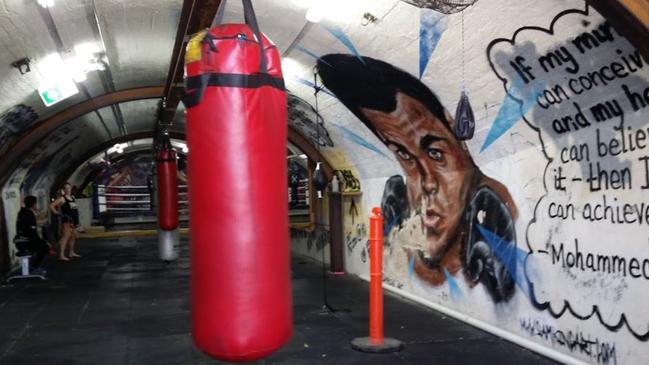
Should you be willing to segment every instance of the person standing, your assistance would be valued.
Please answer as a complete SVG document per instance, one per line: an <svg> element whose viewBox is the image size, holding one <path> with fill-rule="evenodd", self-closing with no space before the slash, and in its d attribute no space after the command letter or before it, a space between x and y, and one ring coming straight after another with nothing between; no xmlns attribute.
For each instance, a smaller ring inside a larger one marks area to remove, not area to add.
<svg viewBox="0 0 649 365"><path fill-rule="evenodd" d="M37 274L44 275L45 271L40 266L49 249L48 243L38 235L37 224L37 217L38 213L37 204L37 198L34 196L27 196L24 200L25 206L19 211L16 226L17 237L22 239L16 241L16 248L19 250L27 250L33 252L32 259L30 265L33 269L32 272Z"/></svg>
<svg viewBox="0 0 649 365"><path fill-rule="evenodd" d="M59 261L69 261L69 258L77 258L81 256L75 252L76 228L79 223L79 218L78 209L75 198L72 194L72 187L70 183L66 182L63 186L63 195L50 204L50 210L55 214L60 215L62 224L62 234L59 244L60 242ZM66 258L65 252L69 246L69 254Z"/></svg>

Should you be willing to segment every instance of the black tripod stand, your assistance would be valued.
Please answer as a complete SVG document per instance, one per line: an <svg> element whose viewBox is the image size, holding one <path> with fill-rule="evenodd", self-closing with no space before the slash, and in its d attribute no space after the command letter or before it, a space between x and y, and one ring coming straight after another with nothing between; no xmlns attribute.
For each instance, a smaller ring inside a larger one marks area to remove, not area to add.
<svg viewBox="0 0 649 365"><path fill-rule="evenodd" d="M333 308L328 302L327 279L327 271L325 259L325 250L326 242L323 237L324 233L322 219L323 221L322 206L322 195L327 191L328 181L322 169L320 169L320 162L317 162L316 171L314 175L314 186L318 192L318 197L316 200L316 224L315 228L316 248L321 239L323 243L321 248L322 260L323 304L320 314L334 314L340 311L349 311L347 310L338 310ZM315 115L316 133L316 147L319 152L320 148L320 130L324 128L324 121L319 114L318 107L318 92L322 90L318 85L318 79L317 70L314 69L314 91L315 107L314 111Z"/></svg>
<svg viewBox="0 0 649 365"><path fill-rule="evenodd" d="M326 315L327 314L334 314L338 311L332 307L328 302L327 279L327 273L325 252L326 242L323 236L325 233L323 229L322 230L323 225L321 221L322 219L322 202L319 197L317 201L316 220L316 247L318 246L317 242L321 240L323 243L321 248L322 268L322 293L323 303L320 314Z"/></svg>

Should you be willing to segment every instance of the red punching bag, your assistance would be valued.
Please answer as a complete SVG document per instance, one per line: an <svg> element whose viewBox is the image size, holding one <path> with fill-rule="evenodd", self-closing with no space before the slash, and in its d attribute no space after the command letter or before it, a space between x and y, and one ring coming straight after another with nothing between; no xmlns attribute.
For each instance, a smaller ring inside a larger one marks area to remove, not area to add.
<svg viewBox="0 0 649 365"><path fill-rule="evenodd" d="M186 54L186 94L183 98L186 108L189 176L192 285L192 332L196 346L214 358L229 361L251 361L269 355L287 342L292 333L292 316L288 227L286 146L287 138L287 102L277 48L258 29L250 1L244 1L246 24L221 25L199 34L189 41Z"/></svg>
<svg viewBox="0 0 649 365"><path fill-rule="evenodd" d="M178 216L178 192L177 175L176 154L174 150L169 148L163 148L158 153L156 161L157 163L157 170L159 205L158 213L159 227L163 230L175 230L178 226L179 219Z"/></svg>

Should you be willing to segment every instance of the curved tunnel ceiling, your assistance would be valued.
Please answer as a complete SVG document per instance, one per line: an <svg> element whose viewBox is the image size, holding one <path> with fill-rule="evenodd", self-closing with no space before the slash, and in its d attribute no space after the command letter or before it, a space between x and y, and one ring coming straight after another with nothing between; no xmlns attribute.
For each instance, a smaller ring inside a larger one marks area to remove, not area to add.
<svg viewBox="0 0 649 365"><path fill-rule="evenodd" d="M0 90L5 97L0 101L0 110L6 110L12 106L20 103L32 106L43 119L48 117L82 100L107 93L99 77L104 71L88 71L88 80L77 84L86 86L89 96L81 92L74 97L50 108L45 108L35 90L53 74L45 62L48 56L58 52L64 59L75 56L78 52L74 48L80 45L90 45L105 55L115 90L163 84L169 61L169 51L172 46L181 2L160 0L147 2L123 1L113 1L57 0L54 6L44 9L34 1L5 1L0 9L0 21L3 25L3 31L0 35L3 47L0 62L7 65L24 57L29 57L31 71L23 75L16 69L8 70L1 80Z"/></svg>
<svg viewBox="0 0 649 365"><path fill-rule="evenodd" d="M22 165L33 162L43 151L44 147L43 141L47 138L51 138L56 146L61 139L57 138L57 134L70 134L69 129L79 127L84 124L82 122L70 125L60 133L56 132L58 128L65 125L78 118L83 118L92 112L101 108L122 102L137 100L144 98L159 98L163 89L159 87L144 88L132 89L107 94L81 102L46 119L30 125L25 126L23 131L18 130L14 131L14 135L19 135L12 142L10 138L5 138L2 147L3 154L0 160L0 171L4 174L0 179L6 178L8 168L16 168L16 160ZM112 138L110 131L111 126L105 123L101 114L97 110L95 114L107 136Z"/></svg>
<svg viewBox="0 0 649 365"><path fill-rule="evenodd" d="M68 161L55 168L51 168L42 172L38 171L37 167L33 167L26 175L25 182L30 182L30 176L33 181L40 178L48 180L43 184L34 184L29 186L42 185L59 186L65 181L69 179L79 171L87 167L94 160L116 144L121 143L126 143L130 146L124 149L124 154L129 153L134 151L151 150L153 139L153 132L150 131L134 133L105 141L84 150L78 154L70 154ZM172 142L177 143L185 139L184 133L176 132L171 132L170 135Z"/></svg>
<svg viewBox="0 0 649 365"><path fill-rule="evenodd" d="M67 163L91 147L124 134L119 125L121 118L127 134L151 131L155 121L159 99L136 100L142 98L156 98L162 95L159 85L164 84L177 24L179 20L182 1L115 1L57 0L53 6L43 10L35 1L13 2L0 8L0 19L10 27L0 38L7 51L0 54L0 61L10 64L23 57L29 57L31 71L21 75L18 69L12 69L0 82L0 88L9 96L0 100L0 111L5 111L18 104L29 106L38 114L38 121L23 123L9 131L10 136L0 142L0 168L6 181L8 168L21 170L13 174L13 180L22 180L35 165L38 171L44 166L51 167L52 161ZM104 56L108 71L88 71L87 80L76 83L79 93L48 108L44 106L37 93L37 89L49 76L43 61L53 54L58 54L64 59L74 57L80 44L93 44ZM272 1L256 1L255 5L261 25L281 49L289 46L305 22L306 4L297 0L280 4ZM227 8L225 20L240 21L243 17L241 3L231 2ZM275 24L277 13L300 21ZM184 125L181 118L176 118L172 131L184 131ZM120 97L119 93L128 93L132 87L135 94ZM183 115L180 108L176 115ZM109 72L110 80L105 81Z"/></svg>
<svg viewBox="0 0 649 365"><path fill-rule="evenodd" d="M3 25L0 40L4 50L0 55L0 63L9 64L24 57L30 58L31 71L21 75L18 69L9 69L0 80L0 113L18 104L29 106L38 114L38 120L9 128L8 132L0 136L0 170L6 180L8 167L23 169L23 178L34 165L54 166L67 163L95 146L125 134L144 133L153 130L159 98L166 78L182 6L182 0L131 1L123 0L96 1L80 0L57 0L54 6L44 9L34 1L7 1L0 6L0 21ZM306 104L315 104L312 87L314 55L362 49L364 54L382 58L414 73L418 65L408 61L417 59L416 41L419 37L419 26L404 27L403 24L417 24L418 12L430 9L437 2L421 0L349 1L336 0L327 2L340 11L331 12L327 21L322 24L307 23L304 17L310 2L298 0L256 0L254 4L261 28L276 44L284 56L293 60L293 67L285 69L287 88ZM54 53L66 60L81 54L79 44L94 47L95 54L104 64L104 71L92 70L86 73L87 80L77 82L78 94L50 107L45 107L36 90L49 76L44 60ZM349 133L342 119L349 119L349 115L334 98L320 92L320 111L337 127L322 131L316 144L320 147L330 147L336 138L328 132L336 129L342 135ZM300 117L314 111L298 102L292 126L314 142L318 129L300 122ZM240 22L243 18L241 2L229 1L225 13L225 22ZM113 99L109 96L145 88L148 94ZM182 112L179 108L172 131L184 132ZM426 80L434 86L455 90L458 86L446 81ZM363 21L366 12L376 17L377 21L371 24ZM450 110L456 100L443 100ZM58 117L56 123L46 126L43 122ZM406 43L398 52L386 52ZM85 101L87 110L78 109ZM462 3L475 3L475 0L467 0ZM477 57L469 53L466 58Z"/></svg>
<svg viewBox="0 0 649 365"><path fill-rule="evenodd" d="M160 99L142 99L118 103L129 131L128 135L120 135L109 105L89 112L92 107L104 104L96 103L89 103L88 109L78 108L79 112L86 111L86 113L66 122L61 118L54 117L39 126L44 137L39 140L33 138L29 141L33 147L26 153L25 158L20 158L17 149L12 149L13 159L17 161L17 166L9 180L10 184L23 184L28 187L56 184L61 178L65 179L81 164L93 155L108 148L116 143L128 141L153 135L152 127ZM307 137L301 142L312 144L319 138L318 146L323 147L332 147L333 143L326 129L318 126L315 122L315 109L305 101L289 93L289 125L292 131L290 137L294 140L300 135ZM185 120L182 105L177 111L175 122L170 130L172 137L184 140ZM311 155L315 151L309 151Z"/></svg>
<svg viewBox="0 0 649 365"><path fill-rule="evenodd" d="M618 142L612 120L575 133L546 133L568 113L578 125L576 112L597 109L606 100L626 99L617 82L551 110L533 105L544 82L559 87L570 71L567 65L552 64L550 55L595 29L609 30L604 19L582 0L477 0L461 14L428 7L444 0L319 0L333 8L325 22L305 23L306 0L254 0L261 27L276 44L285 58L286 87L296 96L290 99L289 139L308 155L321 153L339 169L350 169L362 184L362 193L343 202L352 209L342 223L360 243L364 241L360 220L377 203L384 205L395 256L384 266L390 283L415 297L452 309L463 319L495 327L499 334L534 347L593 362L601 358L531 336L521 323L539 317L558 331L576 328L590 338L604 339L618 349L619 362L644 363L648 355L642 299L647 299L645 282L628 280L620 272L604 281L599 272L588 273L574 265L550 257L547 250L568 252L573 241L577 256L579 237L584 257L649 257L646 227L585 217L570 220L569 215L546 213L544 208L556 203L579 212L592 204L622 208L622 204L642 202L645 193L636 184L602 189L586 181L586 167L601 166L611 172L648 173L636 154L613 155L591 160L583 157L559 162L560 147L599 146L599 137ZM32 71L22 76L10 67L0 77L0 113L19 103L32 107L39 121L13 124L0 138L0 179L12 178L0 210L6 223L0 249L10 242L22 192L17 185L24 183L40 187L38 197L46 201L49 188L92 155L96 148L105 148L118 141L152 136L158 101L162 96L182 0L55 0L56 5L46 12L32 0L0 0L0 60L8 64L23 57L33 58ZM470 93L475 115L475 137L466 141L434 120L445 119L402 89L395 106L374 114L374 125L390 118L382 141L325 89L318 93L312 67L320 56L341 52L359 68L341 77L352 94L373 97L373 81L389 78L389 72L371 72L367 78L356 78L372 58L406 71L418 85L437 94L434 110L455 111L464 90ZM108 66L104 71L90 71L74 96L46 109L35 92L46 72L39 62L52 52L69 58L77 44L102 43L98 58ZM585 75L622 58L630 70L626 56L634 48L615 34L614 42L572 59ZM367 273L367 249L362 243L346 251L345 267L351 274ZM471 261L488 255L499 275L472 280ZM516 277L535 280L547 311L539 312L539 306L525 305L533 292L517 286ZM530 81L514 63L518 59L538 62L535 71L541 86ZM294 246L300 254L316 257L324 250L305 242L313 237L299 236ZM649 76L645 70L624 80L636 90L647 90ZM148 98L141 95L112 99L105 97L158 85ZM226 20L241 21L240 1L229 1ZM645 130L647 109L623 120ZM518 268L518 256L537 260L530 276ZM416 155L399 146L400 134L412 134L405 139ZM605 0L597 3L625 3L648 4L645 0ZM185 132L181 115L173 122L174 131ZM572 189L561 189L561 180L573 178ZM618 290L618 278L632 286ZM18 141L10 151L4 141ZM472 250L478 253L472 258L461 255ZM451 275L441 262L451 262ZM321 130L317 112L326 123ZM559 319L567 307L573 312ZM444 256L435 255L441 244ZM491 130L500 135L490 139Z"/></svg>
<svg viewBox="0 0 649 365"><path fill-rule="evenodd" d="M30 170L43 171L47 167L67 168L67 164L74 160L74 156L82 155L88 150L109 140L121 136L114 119L114 115L110 110L113 105L119 106L123 116L128 122L129 134L134 134L150 131L155 117L159 99L137 99L143 97L159 96L161 88L145 88L138 91L130 90L125 92L112 94L81 103L46 120L30 130L14 145L10 149L0 163L0 168L15 168L11 181L16 182L21 181L24 176L30 174ZM184 131L184 124L181 120L172 131ZM120 100L127 100L120 103L112 103ZM180 108L178 114L183 115ZM60 158L59 164L55 162Z"/></svg>
<svg viewBox="0 0 649 365"><path fill-rule="evenodd" d="M97 146L83 155L78 157L75 162L71 164L69 169L58 172L51 187L55 188L61 186L65 181L69 181L73 184L81 186L89 175L101 167L106 160L113 162L118 161L132 155L145 154L149 154L152 152L151 147L153 143L153 132L146 132L144 133L137 133L129 135L127 139L120 137ZM187 155L183 152L183 147L186 146L184 134L172 133L170 135L172 145L182 159ZM127 145L121 152L110 151L112 146L118 143L126 143Z"/></svg>

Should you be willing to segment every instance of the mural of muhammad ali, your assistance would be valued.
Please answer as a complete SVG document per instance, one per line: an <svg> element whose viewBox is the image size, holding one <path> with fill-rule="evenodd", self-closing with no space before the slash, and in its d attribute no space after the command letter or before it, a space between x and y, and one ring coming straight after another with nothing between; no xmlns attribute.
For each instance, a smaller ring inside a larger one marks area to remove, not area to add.
<svg viewBox="0 0 649 365"><path fill-rule="evenodd" d="M329 54L320 58L317 65L318 71L324 85L380 139L395 155L403 170L406 181L400 176L393 176L386 183L382 205L386 224L400 230L404 221L413 217L421 220L423 242L405 249L416 275L431 286L439 286L446 282L446 272L454 276L461 274L470 287L482 282L495 302L507 301L514 293L515 257L515 239L514 220L517 214L516 208L506 187L483 174L475 164L465 143L457 139L453 133L453 120L433 92L415 77L387 63L364 56L362 61L354 55Z"/></svg>

